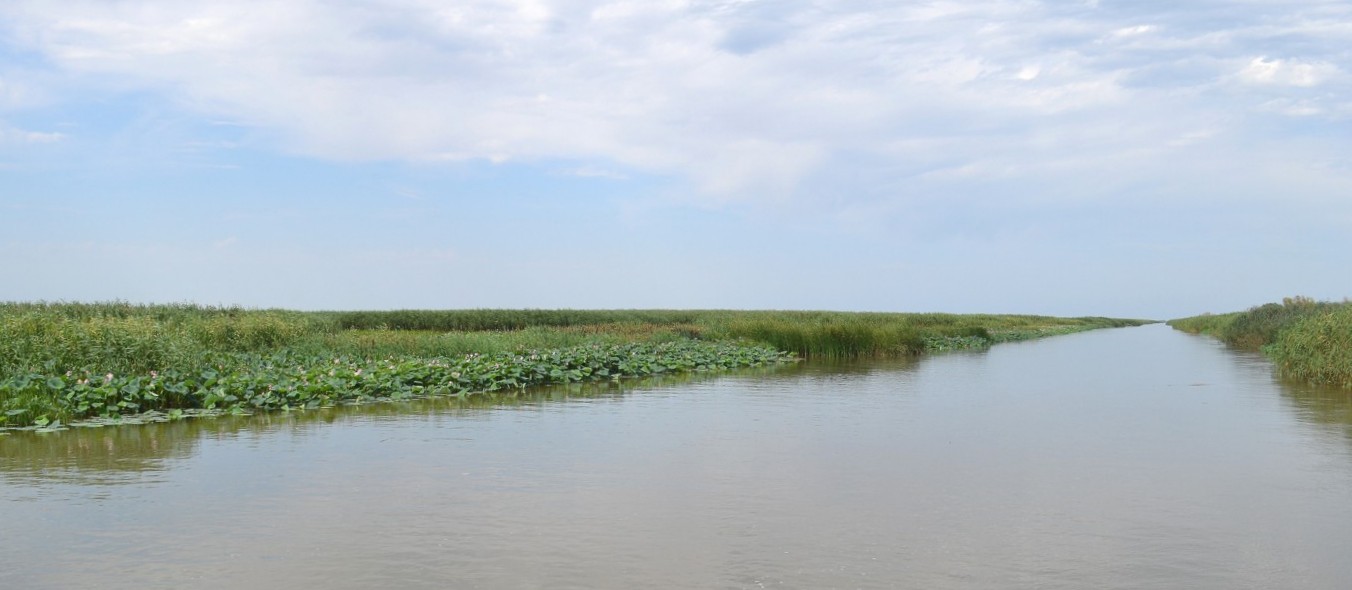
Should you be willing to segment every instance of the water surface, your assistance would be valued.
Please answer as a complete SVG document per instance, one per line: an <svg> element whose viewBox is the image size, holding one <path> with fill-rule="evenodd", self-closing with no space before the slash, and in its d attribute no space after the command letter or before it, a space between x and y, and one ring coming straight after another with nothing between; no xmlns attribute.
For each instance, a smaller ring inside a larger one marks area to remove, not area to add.
<svg viewBox="0 0 1352 590"><path fill-rule="evenodd" d="M1280 384L1264 359L1158 326L1092 332L911 361L814 363L772 371L555 390L464 402L443 399L325 411L0 437L0 587L593 588L1352 588L1352 402L1347 393Z"/></svg>

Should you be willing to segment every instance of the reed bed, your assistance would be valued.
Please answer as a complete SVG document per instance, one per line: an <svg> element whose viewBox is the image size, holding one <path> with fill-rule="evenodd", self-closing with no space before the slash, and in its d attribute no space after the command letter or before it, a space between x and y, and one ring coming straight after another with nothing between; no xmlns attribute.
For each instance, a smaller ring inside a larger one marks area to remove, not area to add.
<svg viewBox="0 0 1352 590"><path fill-rule="evenodd" d="M1352 305L1345 304L1319 314L1302 317L1277 335L1271 348L1269 354L1283 376L1311 383L1329 385L1352 389Z"/></svg>
<svg viewBox="0 0 1352 590"><path fill-rule="evenodd" d="M807 357L844 358L900 356L959 347L968 348L986 346L995 343L1060 334L1090 329L1139 325L1148 321L1097 317L1062 318L1032 315L837 312L823 311L649 310L403 310L371 312L334 312L323 314L344 329L437 330L452 332L509 331L527 328L548 328L599 335L622 333L628 335L649 333L718 340L750 339Z"/></svg>
<svg viewBox="0 0 1352 590"><path fill-rule="evenodd" d="M1206 315L1170 320L1168 324L1182 331L1208 334L1236 347L1262 351L1271 358L1282 377L1308 383L1352 388L1352 302L1321 302L1302 297L1294 297L1252 308L1246 311L1215 315Z"/></svg>
<svg viewBox="0 0 1352 590"><path fill-rule="evenodd" d="M574 310L495 310L352 312L304 312L187 305L142 305L115 303L0 303L0 427L57 425L73 420L141 413L202 410L231 411L291 409L411 395L458 394L543 383L642 375L666 371L709 370L785 362L794 358L884 357L988 346L993 343L1098 328L1140 324L1138 320L1025 316L770 311ZM598 365L587 358L629 356Z"/></svg>

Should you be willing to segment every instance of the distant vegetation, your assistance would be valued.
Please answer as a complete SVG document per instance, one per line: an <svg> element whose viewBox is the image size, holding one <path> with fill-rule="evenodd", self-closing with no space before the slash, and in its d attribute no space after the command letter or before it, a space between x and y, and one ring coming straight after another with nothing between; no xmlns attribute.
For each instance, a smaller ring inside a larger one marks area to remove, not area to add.
<svg viewBox="0 0 1352 590"><path fill-rule="evenodd" d="M554 328L547 333L627 334L651 332L709 340L749 339L806 357L846 358L903 356L957 348L977 348L997 343L1099 328L1138 325L1149 322L1097 317L1064 318L1022 315L875 313L804 311L650 310L463 310L429 311L406 310L369 312L327 312L316 314L343 330L433 331L447 333Z"/></svg>
<svg viewBox="0 0 1352 590"><path fill-rule="evenodd" d="M1270 357L1283 377L1310 383L1352 388L1352 302L1321 302L1302 297L1285 298L1282 303L1271 303L1255 307L1243 312L1198 316L1173 320L1167 324L1187 332L1208 334L1236 347L1263 351Z"/></svg>
<svg viewBox="0 0 1352 590"><path fill-rule="evenodd" d="M684 371L716 370L786 362L796 357L881 357L987 346L994 343L1100 328L1142 324L1137 320L1032 316L758 311L582 310L483 310L354 312L304 312L176 305L0 303L0 427L30 425L50 428L72 420L160 412L170 418L201 411L290 410L369 400L487 391L541 384Z"/></svg>

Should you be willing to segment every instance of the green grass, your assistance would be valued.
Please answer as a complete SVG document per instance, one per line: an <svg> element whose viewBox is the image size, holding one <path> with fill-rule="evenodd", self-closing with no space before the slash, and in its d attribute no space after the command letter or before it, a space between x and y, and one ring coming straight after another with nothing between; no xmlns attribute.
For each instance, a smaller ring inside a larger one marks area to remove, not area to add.
<svg viewBox="0 0 1352 590"><path fill-rule="evenodd" d="M1091 329L1145 323L1134 320L1030 316L760 311L580 310L488 310L359 312L303 312L186 305L138 305L115 303L0 303L0 426L50 426L74 420L158 411L207 410L240 411L306 408L339 403L448 393L457 394L550 383L678 371L712 370L785 362L794 357L848 358L912 355Z"/></svg>
<svg viewBox="0 0 1352 590"><path fill-rule="evenodd" d="M1301 297L1286 298L1282 303L1270 303L1239 312L1216 315L1206 315L1170 320L1169 325L1187 332L1208 334L1236 347L1261 350L1271 358L1282 377L1314 384L1352 388L1352 302L1320 302Z"/></svg>

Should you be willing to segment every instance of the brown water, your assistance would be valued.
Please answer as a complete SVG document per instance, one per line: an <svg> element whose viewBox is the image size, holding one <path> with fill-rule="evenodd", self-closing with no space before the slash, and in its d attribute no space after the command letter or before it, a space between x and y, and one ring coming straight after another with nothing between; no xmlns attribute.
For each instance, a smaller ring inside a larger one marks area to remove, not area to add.
<svg viewBox="0 0 1352 590"><path fill-rule="evenodd" d="M0 588L372 588L1216 588L1352 588L1352 401L1347 394L1275 383L1265 360L1158 326L1092 332L908 362L809 364L771 372L565 390L470 402L439 400L306 413L0 437Z"/></svg>

